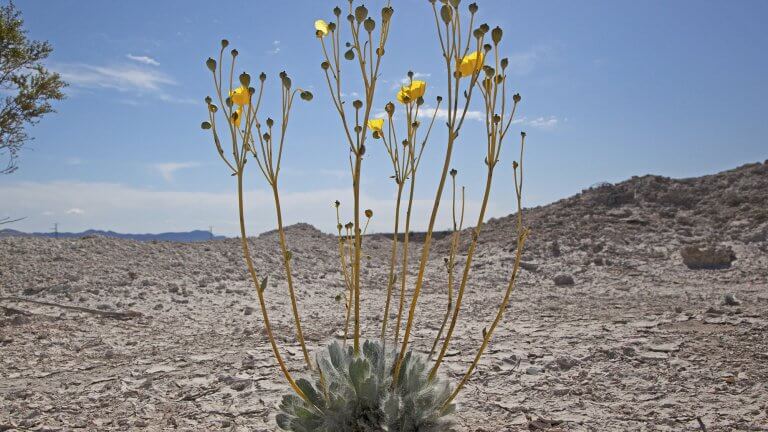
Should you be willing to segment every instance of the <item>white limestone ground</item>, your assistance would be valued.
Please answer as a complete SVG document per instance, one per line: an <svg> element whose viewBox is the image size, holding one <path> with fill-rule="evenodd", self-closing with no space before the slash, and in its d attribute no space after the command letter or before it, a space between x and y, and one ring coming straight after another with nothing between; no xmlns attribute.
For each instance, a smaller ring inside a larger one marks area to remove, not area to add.
<svg viewBox="0 0 768 432"><path fill-rule="evenodd" d="M768 198L768 164L755 164L712 176L679 181L647 176L593 190L525 213L533 234L524 255L525 267L505 319L474 377L459 398L458 427L467 431L512 431L701 430L697 417L710 430L768 430ZM140 242L102 238L61 240L14 237L0 239L0 349L0 430L70 431L181 430L275 431L276 402L288 390L275 365L263 332L260 312L235 239L193 244ZM506 282L513 258L514 220L510 217L490 221L483 232L458 330L442 372L456 383L478 348L482 329L490 323ZM316 349L333 340L343 324L343 307L333 299L343 289L337 263L335 238L302 224L287 230L307 344ZM267 292L270 316L292 370L301 376L303 359L293 334L288 297L274 232L250 239L260 273L271 275ZM363 308L365 336L376 338L380 324L391 240L372 235L365 240ZM429 349L446 305L444 265L448 240L442 239L433 250L414 334L414 347ZM730 246L737 257L729 269L691 270L684 265L679 251L686 245ZM128 316L55 306L74 306L106 312L139 312ZM557 275L572 277L573 285L555 285ZM413 247L415 267L420 245Z"/></svg>

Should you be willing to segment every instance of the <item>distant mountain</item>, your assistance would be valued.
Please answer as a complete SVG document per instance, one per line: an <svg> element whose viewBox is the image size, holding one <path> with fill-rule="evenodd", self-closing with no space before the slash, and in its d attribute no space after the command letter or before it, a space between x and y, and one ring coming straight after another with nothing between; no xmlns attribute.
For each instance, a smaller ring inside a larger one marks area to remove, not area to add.
<svg viewBox="0 0 768 432"><path fill-rule="evenodd" d="M211 233L207 231L197 230L186 232L172 232L153 234L128 234L111 231L94 230L90 229L79 233L61 232L57 234L59 238L103 237L130 239L140 241L161 241L184 242L195 242L224 239L227 237L221 236L215 236L211 237ZM0 238L7 237L29 236L55 238L56 234L52 233L25 233L20 231L9 229L0 230Z"/></svg>

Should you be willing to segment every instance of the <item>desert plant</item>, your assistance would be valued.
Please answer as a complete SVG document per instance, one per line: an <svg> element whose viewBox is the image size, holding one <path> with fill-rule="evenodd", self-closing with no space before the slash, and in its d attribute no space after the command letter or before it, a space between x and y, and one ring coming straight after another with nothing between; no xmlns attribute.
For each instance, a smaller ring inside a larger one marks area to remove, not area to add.
<svg viewBox="0 0 768 432"><path fill-rule="evenodd" d="M299 379L297 383L309 400L291 394L283 397L280 406L281 413L277 415L277 424L285 430L304 431L451 431L453 403L443 410L443 406L450 394L448 384L442 380L429 380L426 374L427 365L420 356L409 353L404 359L397 385L392 388L392 370L394 366L395 354L394 350L387 351L379 342L365 341L359 354L355 354L352 347L343 347L337 342L333 343L317 357L317 379L314 384L305 379Z"/></svg>
<svg viewBox="0 0 768 432"><path fill-rule="evenodd" d="M332 344L311 360L305 344L291 274L291 254L287 248L279 197L278 176L293 99L296 94L309 102L313 94L301 89L294 89L286 72L281 73L282 107L279 123L268 118L262 126L258 113L266 77L261 73L259 91L250 86L250 74L239 74L239 85L233 86L237 51L232 49L230 70L225 75L222 65L228 42L224 39L217 59L209 58L206 63L213 76L218 105L206 97L209 119L201 125L212 132L214 143L221 157L236 178L242 251L259 301L266 333L276 361L294 393L284 396L277 419L280 428L297 431L357 431L370 430L409 431L449 430L455 399L476 368L508 306L518 274L522 251L529 231L523 224L522 207L524 131L520 136L519 160L511 162L516 208L516 253L509 280L491 323L482 331L480 346L462 378L452 390L440 376L440 367L451 344L465 295L469 292L469 276L485 217L496 167L521 96L507 92L508 60L499 54L503 31L484 24L474 27L478 6L470 3L466 18L458 0L430 0L446 74L447 97L436 96L434 108L424 104L428 85L411 73L396 95L397 104L386 102L382 119L373 117L377 85L394 10L387 2L377 22L366 7L350 0L345 14L339 6L333 9L334 19L315 21L315 32L322 54L321 66L334 108L340 119L349 161L353 191L352 220L342 225L341 203L336 201L339 262L345 289L336 298L344 304L343 326L344 342ZM252 262L246 232L243 199L243 172L250 153L273 191L280 244L298 342L313 380L294 379L282 356L271 327L265 297L266 278L259 278ZM391 159L396 193L394 230L385 295L385 309L377 342L362 340L360 297L363 238L374 211L360 206L360 179L370 137L381 145ZM448 303L427 359L412 352L411 340L440 204L450 174L453 223L446 266ZM473 99L479 93L484 114L486 179L476 224L466 251L459 251L464 215L464 187L458 200L456 192L457 171L451 168L452 154ZM416 177L438 113L445 118L447 137L443 164L418 263L412 276L409 260L409 244ZM342 77L345 61L360 73L362 98L347 103ZM224 155L219 129L227 129L232 142L232 157ZM394 294L398 291L396 319L390 324ZM456 266L459 253L464 255L463 269ZM217 126L216 117L224 113L224 126ZM402 248L398 245L403 211ZM352 346L346 346L350 325Z"/></svg>

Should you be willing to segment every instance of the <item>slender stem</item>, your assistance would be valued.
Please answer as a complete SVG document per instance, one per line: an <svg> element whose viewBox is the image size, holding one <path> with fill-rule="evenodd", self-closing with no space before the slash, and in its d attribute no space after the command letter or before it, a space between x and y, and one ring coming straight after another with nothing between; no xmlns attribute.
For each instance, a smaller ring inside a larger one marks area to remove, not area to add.
<svg viewBox="0 0 768 432"><path fill-rule="evenodd" d="M278 189L277 182L271 182L275 207L277 217L279 241L283 257L283 261L288 287L291 304L296 327L296 335L302 350L305 361L309 370L312 370L312 364L305 342L302 330L300 317L297 304L294 288L290 261L289 256L289 252L287 248L282 218L282 214Z"/></svg>
<svg viewBox="0 0 768 432"><path fill-rule="evenodd" d="M399 302L394 342L396 347L398 343L400 329L402 325L402 317L404 306L406 285L408 274L410 227L415 190L416 172L412 169L410 175L410 179L409 194L404 232L403 250L401 272L401 281ZM413 168L413 154L410 149L409 158Z"/></svg>
<svg viewBox="0 0 768 432"><path fill-rule="evenodd" d="M360 326L360 272L362 233L360 227L360 175L362 160L362 156L359 150L356 154L355 165L353 176L354 208L354 220L355 240L353 274L354 300L355 308L354 321L354 352L359 354Z"/></svg>
<svg viewBox="0 0 768 432"><path fill-rule="evenodd" d="M381 332L381 337L382 345L386 347L386 333L392 294L393 286L396 280L395 271L395 267L397 255L397 249L399 229L399 220L402 194L404 183L398 179L398 187L395 210L395 216L393 242L392 249L389 273L387 288L387 295Z"/></svg>
<svg viewBox="0 0 768 432"><path fill-rule="evenodd" d="M242 165L237 174L238 186L238 197L239 219L242 249L245 260L253 283L256 289L266 332L276 360L282 372L292 389L305 401L310 402L308 398L297 385L287 368L278 349L276 341L274 337L270 323L263 293L260 287L261 285L256 273L250 253L246 234L245 225L243 194L243 172Z"/></svg>
<svg viewBox="0 0 768 432"><path fill-rule="evenodd" d="M471 242L467 254L466 260L462 277L457 294L456 303L450 324L443 343L441 350L429 375L430 381L435 378L440 365L447 351L456 325L469 275L473 256L482 228L492 185L493 173L493 165L489 165L484 193L477 224L473 232Z"/></svg>

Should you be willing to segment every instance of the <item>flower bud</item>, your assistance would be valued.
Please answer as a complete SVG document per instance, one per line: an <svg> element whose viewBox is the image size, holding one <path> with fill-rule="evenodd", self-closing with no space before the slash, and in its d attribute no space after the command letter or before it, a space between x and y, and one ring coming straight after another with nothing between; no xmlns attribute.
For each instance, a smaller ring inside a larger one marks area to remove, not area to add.
<svg viewBox="0 0 768 432"><path fill-rule="evenodd" d="M450 171L450 175L453 177L455 177L457 174L457 170L455 169L451 169Z"/></svg>
<svg viewBox="0 0 768 432"><path fill-rule="evenodd" d="M355 17L359 23L360 22L361 22L367 18L368 14L368 9L363 5L361 5L356 8L355 9Z"/></svg>
<svg viewBox="0 0 768 432"><path fill-rule="evenodd" d="M493 29L491 34L494 44L499 44L502 38L503 32L501 28L497 26Z"/></svg>
<svg viewBox="0 0 768 432"><path fill-rule="evenodd" d="M221 43L222 48L226 48L229 44L229 41L227 39L223 39L222 38Z"/></svg>
<svg viewBox="0 0 768 432"><path fill-rule="evenodd" d="M205 121L201 123L201 128L205 130L206 130L211 128L211 124L209 122Z"/></svg>
<svg viewBox="0 0 768 432"><path fill-rule="evenodd" d="M521 132L521 137L524 138L526 137L526 132Z"/></svg>
<svg viewBox="0 0 768 432"><path fill-rule="evenodd" d="M495 74L495 70L493 67L486 65L482 67L487 77L493 77Z"/></svg>
<svg viewBox="0 0 768 432"><path fill-rule="evenodd" d="M498 124L501 120L501 118L498 114L494 114L492 119L494 124Z"/></svg>
<svg viewBox="0 0 768 432"><path fill-rule="evenodd" d="M358 125L353 128L354 131L359 134L362 131L362 127Z"/></svg>
<svg viewBox="0 0 768 432"><path fill-rule="evenodd" d="M264 82L265 81L267 77L265 73L263 71L259 76L259 80L262 82Z"/></svg>
<svg viewBox="0 0 768 432"><path fill-rule="evenodd" d="M352 229L354 226L355 225L351 222L347 222L349 223L345 224L345 228L348 229Z"/></svg>
<svg viewBox="0 0 768 432"><path fill-rule="evenodd" d="M328 23L328 30L331 32L335 31L336 27L336 23L330 22L332 23Z"/></svg>
<svg viewBox="0 0 768 432"><path fill-rule="evenodd" d="M206 61L206 65L210 71L214 72L217 64L217 63L214 59L209 57Z"/></svg>
<svg viewBox="0 0 768 432"><path fill-rule="evenodd" d="M418 97L416 101L416 104L420 106L424 104L424 100L423 97Z"/></svg>
<svg viewBox="0 0 768 432"><path fill-rule="evenodd" d="M233 49L232 51L231 49L231 53L232 57L237 57L239 53L237 49Z"/></svg>
<svg viewBox="0 0 768 432"><path fill-rule="evenodd" d="M327 70L330 66L329 62L325 61L324 60L321 64L321 68L324 70Z"/></svg>
<svg viewBox="0 0 768 432"><path fill-rule="evenodd" d="M338 17L341 13L341 10L337 5L333 10L334 15Z"/></svg>
<svg viewBox="0 0 768 432"><path fill-rule="evenodd" d="M480 39L482 38L484 34L481 29L478 28L473 31L473 35L476 39Z"/></svg>
<svg viewBox="0 0 768 432"><path fill-rule="evenodd" d="M274 123L274 120L270 118L267 118L266 123L269 128L273 127Z"/></svg>
<svg viewBox="0 0 768 432"><path fill-rule="evenodd" d="M239 80L242 86L245 87L249 87L251 78L249 74L248 74L244 72L243 73L239 75Z"/></svg>
<svg viewBox="0 0 768 432"><path fill-rule="evenodd" d="M211 104L212 100L213 99L209 96L206 96L205 100L206 104Z"/></svg>
<svg viewBox="0 0 768 432"><path fill-rule="evenodd" d="M478 5L475 3L471 3L468 8L470 12L471 13L473 14L477 12L478 10Z"/></svg>
<svg viewBox="0 0 768 432"><path fill-rule="evenodd" d="M520 102L521 98L520 94L518 93L517 93L513 95L513 99L514 103L516 103Z"/></svg>
<svg viewBox="0 0 768 432"><path fill-rule="evenodd" d="M437 98L436 99L438 103L441 103L443 99L442 96L437 96Z"/></svg>
<svg viewBox="0 0 768 432"><path fill-rule="evenodd" d="M460 3L460 0L449 0L451 5L456 9L457 9Z"/></svg>
<svg viewBox="0 0 768 432"><path fill-rule="evenodd" d="M340 207L340 201L338 200L337 199L334 203L334 205L336 208Z"/></svg>
<svg viewBox="0 0 768 432"><path fill-rule="evenodd" d="M365 145L361 145L360 148L360 156L363 156L366 152L366 147Z"/></svg>
<svg viewBox="0 0 768 432"><path fill-rule="evenodd" d="M382 21L388 21L392 17L394 10L392 7L386 7L382 9L381 17L382 15Z"/></svg>
<svg viewBox="0 0 768 432"><path fill-rule="evenodd" d="M395 106L392 102L388 102L385 106L385 112L391 117L393 114L395 110Z"/></svg>
<svg viewBox="0 0 768 432"><path fill-rule="evenodd" d="M345 59L349 60L353 60L355 56L354 52L351 48L344 53L344 55Z"/></svg>
<svg viewBox="0 0 768 432"><path fill-rule="evenodd" d="M452 18L452 12L451 8L447 5L443 5L441 8L440 13L442 19L445 24L447 24L451 22Z"/></svg>
<svg viewBox="0 0 768 432"><path fill-rule="evenodd" d="M209 106L208 107L211 112L216 113L218 111L218 107L214 104L209 104Z"/></svg>
<svg viewBox="0 0 768 432"><path fill-rule="evenodd" d="M375 53L376 51L377 56L382 57L385 53L385 51L383 47L377 47Z"/></svg>
<svg viewBox="0 0 768 432"><path fill-rule="evenodd" d="M512 164L513 169L517 169L519 165L517 161L513 161Z"/></svg>
<svg viewBox="0 0 768 432"><path fill-rule="evenodd" d="M502 68L503 69L504 69L508 66L509 62L508 58L503 58L500 63Z"/></svg>
<svg viewBox="0 0 768 432"><path fill-rule="evenodd" d="M483 50L484 48L485 52L487 52L491 51L492 47L490 44L486 44L483 46Z"/></svg>
<svg viewBox="0 0 768 432"><path fill-rule="evenodd" d="M311 92L307 91L303 91L300 93L300 97L304 100L306 101L310 101L313 99L313 95Z"/></svg>
<svg viewBox="0 0 768 432"><path fill-rule="evenodd" d="M355 109L359 109L363 106L363 102L360 100L357 100L353 101L353 106Z"/></svg>
<svg viewBox="0 0 768 432"><path fill-rule="evenodd" d="M375 29L375 21L369 17L369 18L366 19L363 24L366 31L370 33L371 32Z"/></svg>
<svg viewBox="0 0 768 432"><path fill-rule="evenodd" d="M375 139L379 139L381 136L378 131L373 131L372 136Z"/></svg>
<svg viewBox="0 0 768 432"><path fill-rule="evenodd" d="M366 217L370 219L373 215L373 211L370 209L366 209L364 213Z"/></svg>
<svg viewBox="0 0 768 432"><path fill-rule="evenodd" d="M263 135L263 139L266 141L270 141L271 137L272 136L268 133L264 133Z"/></svg>
<svg viewBox="0 0 768 432"><path fill-rule="evenodd" d="M487 33L488 32L490 28L488 24L486 23L482 23L479 28L483 33Z"/></svg>
<svg viewBox="0 0 768 432"><path fill-rule="evenodd" d="M287 75L287 74L282 77L282 83L283 85L286 89L290 89L291 87L291 79L290 79Z"/></svg>
<svg viewBox="0 0 768 432"><path fill-rule="evenodd" d="M347 15L347 19L350 23L354 22L355 18L354 15L350 14Z"/></svg>

